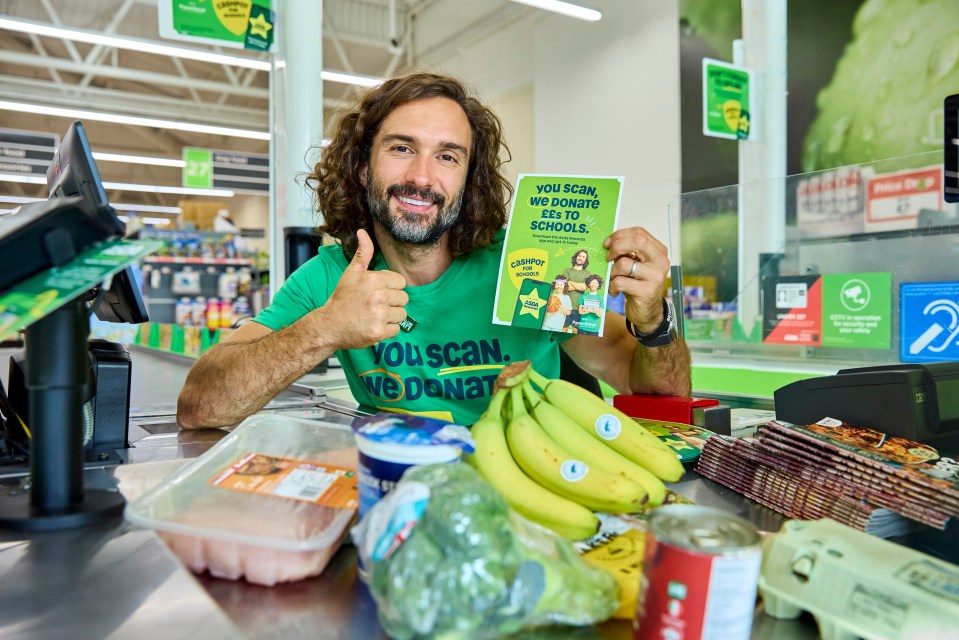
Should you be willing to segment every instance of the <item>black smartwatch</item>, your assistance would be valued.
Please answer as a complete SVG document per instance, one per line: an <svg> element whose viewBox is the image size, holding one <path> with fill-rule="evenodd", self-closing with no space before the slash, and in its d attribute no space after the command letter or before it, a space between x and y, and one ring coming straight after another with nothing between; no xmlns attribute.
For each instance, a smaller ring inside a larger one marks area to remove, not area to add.
<svg viewBox="0 0 959 640"><path fill-rule="evenodd" d="M672 308L667 299L663 299L663 322L655 329L651 332L646 334L638 332L633 324L626 318L626 327L628 332L642 345L646 347L657 347L669 345L676 339L677 335L674 321Z"/></svg>

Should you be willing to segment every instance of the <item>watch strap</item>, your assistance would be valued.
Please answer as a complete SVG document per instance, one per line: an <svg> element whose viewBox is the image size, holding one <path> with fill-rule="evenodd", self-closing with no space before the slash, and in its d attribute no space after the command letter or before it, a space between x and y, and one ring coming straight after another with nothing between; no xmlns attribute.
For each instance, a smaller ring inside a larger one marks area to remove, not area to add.
<svg viewBox="0 0 959 640"><path fill-rule="evenodd" d="M642 345L648 347L656 347L669 345L674 341L673 328L673 320L672 309L667 300L663 299L663 322L655 329L649 333L640 333L627 317L625 320L627 331Z"/></svg>

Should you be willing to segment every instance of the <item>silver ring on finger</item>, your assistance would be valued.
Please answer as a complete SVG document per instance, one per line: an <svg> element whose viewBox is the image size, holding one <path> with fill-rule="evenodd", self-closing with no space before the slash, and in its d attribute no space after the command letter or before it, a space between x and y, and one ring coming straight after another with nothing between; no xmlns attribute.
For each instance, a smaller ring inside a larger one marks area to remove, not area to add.
<svg viewBox="0 0 959 640"><path fill-rule="evenodd" d="M635 274L639 263L637 260L633 260L631 268L629 272L628 277L633 278L635 277Z"/></svg>

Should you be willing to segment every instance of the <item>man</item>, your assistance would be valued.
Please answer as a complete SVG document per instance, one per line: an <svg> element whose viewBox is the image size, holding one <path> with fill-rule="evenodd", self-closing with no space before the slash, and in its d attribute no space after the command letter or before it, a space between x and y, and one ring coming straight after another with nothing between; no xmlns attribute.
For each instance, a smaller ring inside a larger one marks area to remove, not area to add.
<svg viewBox="0 0 959 640"><path fill-rule="evenodd" d="M578 330L580 316L579 311L579 298L587 289L585 282L590 273L587 269L589 262L588 252L583 248L574 253L571 259L571 266L563 271L563 275L569 283L569 293L572 304L572 313L566 317L565 326Z"/></svg>
<svg viewBox="0 0 959 640"><path fill-rule="evenodd" d="M329 145L306 182L324 219L317 230L334 237L340 246L328 245L289 278L267 309L201 357L190 372L179 398L178 421L184 429L235 424L260 409L266 402L321 361L335 355L343 367L356 402L374 409L412 412L472 424L488 404L496 374L508 362L531 359L533 368L548 377L559 377L559 345L582 367L619 391L689 395L690 388L689 353L681 339L642 346L628 332L622 317L612 316L602 338L493 325L491 319L511 187L501 174L500 149L508 156L498 118L451 77L420 73L389 80L368 92L357 107L339 117ZM642 228L616 230L606 241L607 259L613 261L610 288L627 294L626 316L639 336L662 329L665 311L662 293L668 261L666 248Z"/></svg>

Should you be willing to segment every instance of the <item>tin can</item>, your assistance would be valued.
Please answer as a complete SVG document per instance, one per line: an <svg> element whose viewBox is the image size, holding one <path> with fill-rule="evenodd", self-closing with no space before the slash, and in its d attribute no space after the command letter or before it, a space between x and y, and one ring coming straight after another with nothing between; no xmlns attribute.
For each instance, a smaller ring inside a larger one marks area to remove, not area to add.
<svg viewBox="0 0 959 640"><path fill-rule="evenodd" d="M721 511L693 505L670 505L655 510L651 515L646 543L643 574L634 622L634 640L748 640L756 608L757 586L761 560L760 538L755 528L746 520Z"/></svg>

